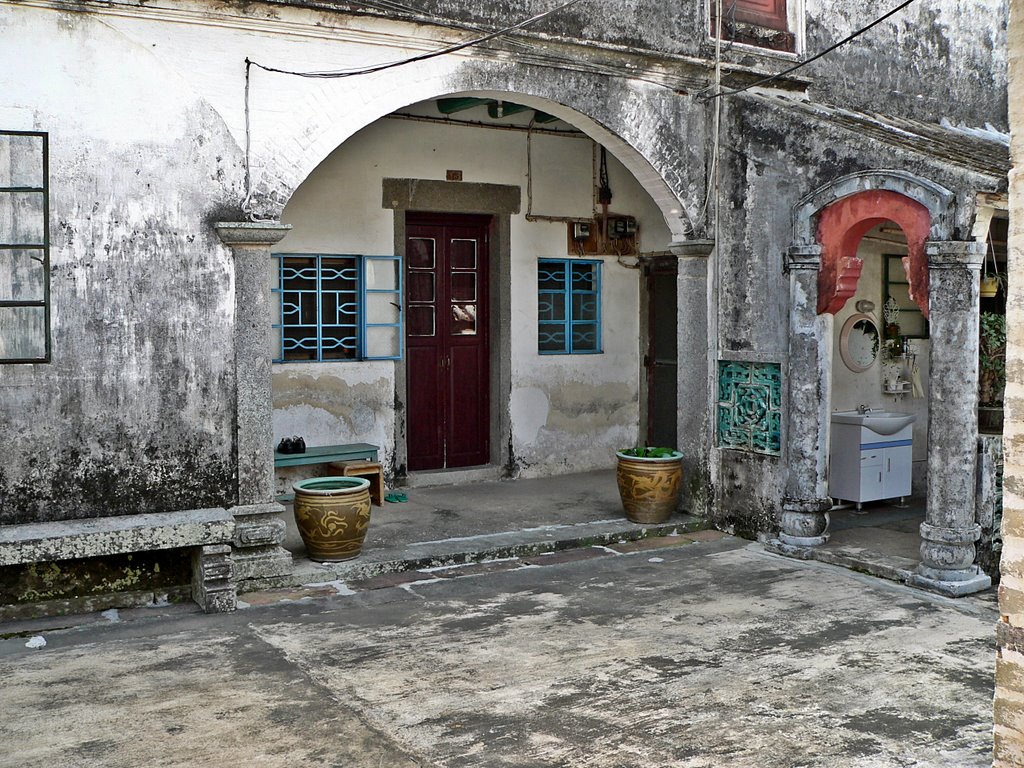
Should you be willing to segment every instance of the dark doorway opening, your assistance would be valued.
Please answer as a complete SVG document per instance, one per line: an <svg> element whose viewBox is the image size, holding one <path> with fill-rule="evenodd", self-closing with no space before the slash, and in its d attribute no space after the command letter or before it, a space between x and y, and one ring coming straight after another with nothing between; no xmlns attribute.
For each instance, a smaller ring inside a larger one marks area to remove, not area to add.
<svg viewBox="0 0 1024 768"><path fill-rule="evenodd" d="M646 432L648 445L673 447L677 445L677 416L678 412L677 391L677 279L678 261L674 258L655 259L645 267L646 288L648 297L648 345L644 358L644 365L647 388L647 419Z"/></svg>

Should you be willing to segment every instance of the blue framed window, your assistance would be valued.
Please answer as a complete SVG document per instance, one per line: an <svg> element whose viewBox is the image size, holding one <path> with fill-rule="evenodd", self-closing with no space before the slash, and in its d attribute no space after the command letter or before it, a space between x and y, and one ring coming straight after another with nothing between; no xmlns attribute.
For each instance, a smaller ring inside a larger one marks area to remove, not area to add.
<svg viewBox="0 0 1024 768"><path fill-rule="evenodd" d="M352 360L398 359L402 357L401 274L399 257L319 254L276 254L278 280L273 292L277 301L277 317L273 324L275 345L274 362L318 362Z"/></svg>
<svg viewBox="0 0 1024 768"><path fill-rule="evenodd" d="M601 262L575 259L540 259L538 266L538 353L543 354L592 354L601 352Z"/></svg>

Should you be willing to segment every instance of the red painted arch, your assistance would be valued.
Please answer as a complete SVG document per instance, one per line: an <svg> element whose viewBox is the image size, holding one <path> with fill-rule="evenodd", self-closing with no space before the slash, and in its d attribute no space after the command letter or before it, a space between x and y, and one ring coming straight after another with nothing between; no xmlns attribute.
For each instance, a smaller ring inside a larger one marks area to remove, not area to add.
<svg viewBox="0 0 1024 768"><path fill-rule="evenodd" d="M907 241L908 255L902 259L908 277L910 297L928 317L928 269L925 246L931 227L930 212L924 205L902 194L887 190L867 190L838 200L822 210L818 220L818 240L822 247L817 310L819 314L838 312L855 292L864 262L856 254L862 238L872 228L885 221L892 221L902 229Z"/></svg>

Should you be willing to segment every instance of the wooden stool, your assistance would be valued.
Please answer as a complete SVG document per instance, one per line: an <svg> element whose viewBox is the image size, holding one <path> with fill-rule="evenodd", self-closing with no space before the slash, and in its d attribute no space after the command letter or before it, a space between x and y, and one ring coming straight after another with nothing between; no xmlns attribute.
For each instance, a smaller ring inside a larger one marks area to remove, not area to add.
<svg viewBox="0 0 1024 768"><path fill-rule="evenodd" d="M371 500L377 506L383 506L384 488L384 479L381 463L365 460L353 460L333 462L328 465L333 469L339 470L342 476L366 477L370 482L369 488Z"/></svg>

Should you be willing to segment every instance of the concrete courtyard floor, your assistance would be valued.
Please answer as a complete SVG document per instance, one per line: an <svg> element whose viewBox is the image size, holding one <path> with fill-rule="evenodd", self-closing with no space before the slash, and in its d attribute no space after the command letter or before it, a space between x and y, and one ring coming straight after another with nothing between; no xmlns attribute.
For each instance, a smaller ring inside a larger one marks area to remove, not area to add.
<svg viewBox="0 0 1024 768"><path fill-rule="evenodd" d="M835 567L773 556L756 544L716 533L700 532L417 573L382 575L341 585L322 598L279 592L245 596L250 607L231 615L205 616L176 609L112 613L74 628L0 639L0 766L105 766L337 766L370 768L548 766L607 768L650 766L770 768L989 765L996 609L991 592L954 601Z"/></svg>

